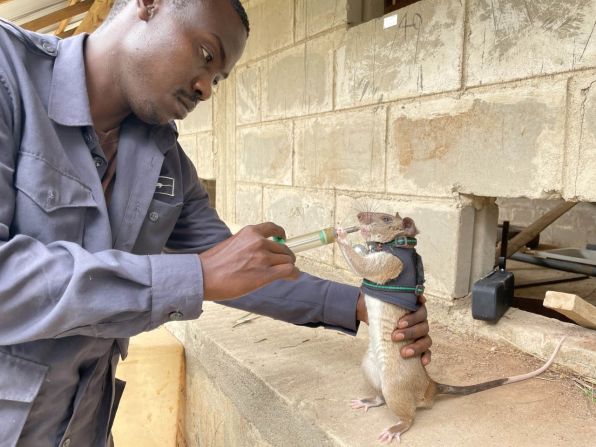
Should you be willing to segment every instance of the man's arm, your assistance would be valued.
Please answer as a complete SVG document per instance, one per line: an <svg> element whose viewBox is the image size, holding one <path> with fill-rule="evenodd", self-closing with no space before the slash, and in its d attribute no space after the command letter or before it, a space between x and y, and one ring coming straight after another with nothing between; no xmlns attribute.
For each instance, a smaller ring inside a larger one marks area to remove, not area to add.
<svg viewBox="0 0 596 447"><path fill-rule="evenodd" d="M203 298L220 299L220 293L204 287L201 260L197 254L166 254L143 256L116 250L107 250L92 253L73 242L59 241L43 243L30 235L19 233L19 224L15 212L18 194L27 194L14 188L16 173L21 176L32 175L23 168L19 171L20 140L23 125L18 94L4 73L0 71L0 345L12 345L36 340L79 335L107 338L125 338L154 328L172 319L193 319L200 316ZM248 271L238 268L233 272L241 279L234 293L240 295L256 288L261 284L294 271L292 255L273 253L266 246L279 251L281 246L272 242L266 244L268 233L284 236L282 229L271 226L257 226L236 239L246 252L259 255ZM205 296L206 289L214 296Z"/></svg>

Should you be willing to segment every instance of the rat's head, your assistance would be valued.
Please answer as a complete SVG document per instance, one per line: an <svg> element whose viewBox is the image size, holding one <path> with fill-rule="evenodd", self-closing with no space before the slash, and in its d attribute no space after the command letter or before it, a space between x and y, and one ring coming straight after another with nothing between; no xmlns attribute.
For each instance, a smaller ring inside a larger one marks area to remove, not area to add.
<svg viewBox="0 0 596 447"><path fill-rule="evenodd" d="M122 99L136 116L147 123L162 124L174 119L182 119L201 102L209 99L215 86L226 78L243 53L248 35L249 27L246 14L239 0L117 0L111 16L101 31L118 38L119 44L113 55L112 76L121 93Z"/></svg>
<svg viewBox="0 0 596 447"><path fill-rule="evenodd" d="M371 241L383 243L389 242L399 236L414 237L418 232L414 222L410 217L401 218L398 212L394 215L384 213L372 212L362 212L357 215L362 235L367 241Z"/></svg>

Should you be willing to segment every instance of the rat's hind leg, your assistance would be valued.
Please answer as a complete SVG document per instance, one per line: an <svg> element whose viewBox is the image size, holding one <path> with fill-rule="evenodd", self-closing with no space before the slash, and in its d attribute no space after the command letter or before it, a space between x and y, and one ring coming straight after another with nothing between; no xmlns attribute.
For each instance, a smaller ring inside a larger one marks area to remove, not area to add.
<svg viewBox="0 0 596 447"><path fill-rule="evenodd" d="M370 408L381 406L386 403L381 393L381 379L380 370L376 363L377 361L369 347L363 361L362 366L365 376L370 384L375 390L378 393L376 397L369 398L353 399L350 406L354 409L364 408L365 412Z"/></svg>
<svg viewBox="0 0 596 447"><path fill-rule="evenodd" d="M391 374L385 373L382 377L382 390L389 408L397 418L396 424L386 429L380 434L378 439L382 443L391 443L394 438L399 442L401 434L408 430L412 423L418 401L414 390L409 386L415 386L415 384L408 384L400 383L399 379Z"/></svg>

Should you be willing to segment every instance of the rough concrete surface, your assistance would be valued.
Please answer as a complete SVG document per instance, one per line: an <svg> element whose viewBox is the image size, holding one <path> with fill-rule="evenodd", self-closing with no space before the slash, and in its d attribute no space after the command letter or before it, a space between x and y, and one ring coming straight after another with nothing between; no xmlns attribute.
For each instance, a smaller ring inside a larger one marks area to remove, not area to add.
<svg viewBox="0 0 596 447"><path fill-rule="evenodd" d="M468 74L468 85L508 81L508 80L591 67L596 66L596 42L594 38L596 3L588 0L527 1L513 0L468 0L469 17L467 70Z"/></svg>
<svg viewBox="0 0 596 447"><path fill-rule="evenodd" d="M295 327L263 317L252 319L244 312L208 303L201 318L195 322L171 325L171 329L182 339L193 362L187 366L187 383L209 380L209 402L202 406L208 410L202 414L191 407L195 430L211 430L212 436L201 434L202 443L189 445L230 446L225 440L239 439L238 430L247 429L247 435L259 445L286 446L374 446L379 432L393 423L393 417L386 407L371 409L367 414L349 409L350 398L370 395L370 390L361 373L360 363L367 341L364 325L356 338L327 330ZM586 398L564 371L554 370L544 374L541 378L465 397L441 399L432 409L418 411L414 425L403 437L402 446L591 446L596 436L596 404ZM455 335L439 325L432 325L433 359L429 371L438 380L456 384L466 384L526 372L539 366L542 362L503 345L468 336ZM214 427L213 407L220 397L228 402L226 423ZM186 440L199 439L199 435L190 428ZM189 395L200 396L204 388L189 389Z"/></svg>

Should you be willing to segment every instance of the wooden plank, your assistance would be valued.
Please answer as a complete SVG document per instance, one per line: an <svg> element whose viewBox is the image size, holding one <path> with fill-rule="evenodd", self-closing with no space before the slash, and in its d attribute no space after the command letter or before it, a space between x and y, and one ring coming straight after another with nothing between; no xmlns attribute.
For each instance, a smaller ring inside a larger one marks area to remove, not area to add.
<svg viewBox="0 0 596 447"><path fill-rule="evenodd" d="M581 326L592 329L596 329L596 307L587 302L577 295L553 291L547 291L543 304L547 308L553 309L574 321Z"/></svg>
<svg viewBox="0 0 596 447"><path fill-rule="evenodd" d="M507 256L508 258L537 236L542 231L566 212L575 206L579 202L563 202L548 212L530 225L510 240L508 241L507 252ZM496 250L495 263L498 263L498 259L500 254L501 243L499 243Z"/></svg>
<svg viewBox="0 0 596 447"><path fill-rule="evenodd" d="M58 26L58 27L54 33L55 35L60 36L68 25L70 21L70 17L69 19L62 20ZM71 6L77 3L79 1L77 0L69 0L69 6Z"/></svg>
<svg viewBox="0 0 596 447"><path fill-rule="evenodd" d="M83 33L84 32L91 33L100 26L107 17L113 5L114 0L95 0L93 5L83 19L81 23L76 29L75 34Z"/></svg>
<svg viewBox="0 0 596 447"><path fill-rule="evenodd" d="M71 29L61 32L60 34L56 34L57 36L58 37L62 39L69 37L73 35L76 29L75 28L71 28Z"/></svg>
<svg viewBox="0 0 596 447"><path fill-rule="evenodd" d="M85 12L89 10L93 4L93 0L84 0L71 6L68 6L39 18L28 22L22 25L23 28L33 31L37 31L64 20Z"/></svg>

